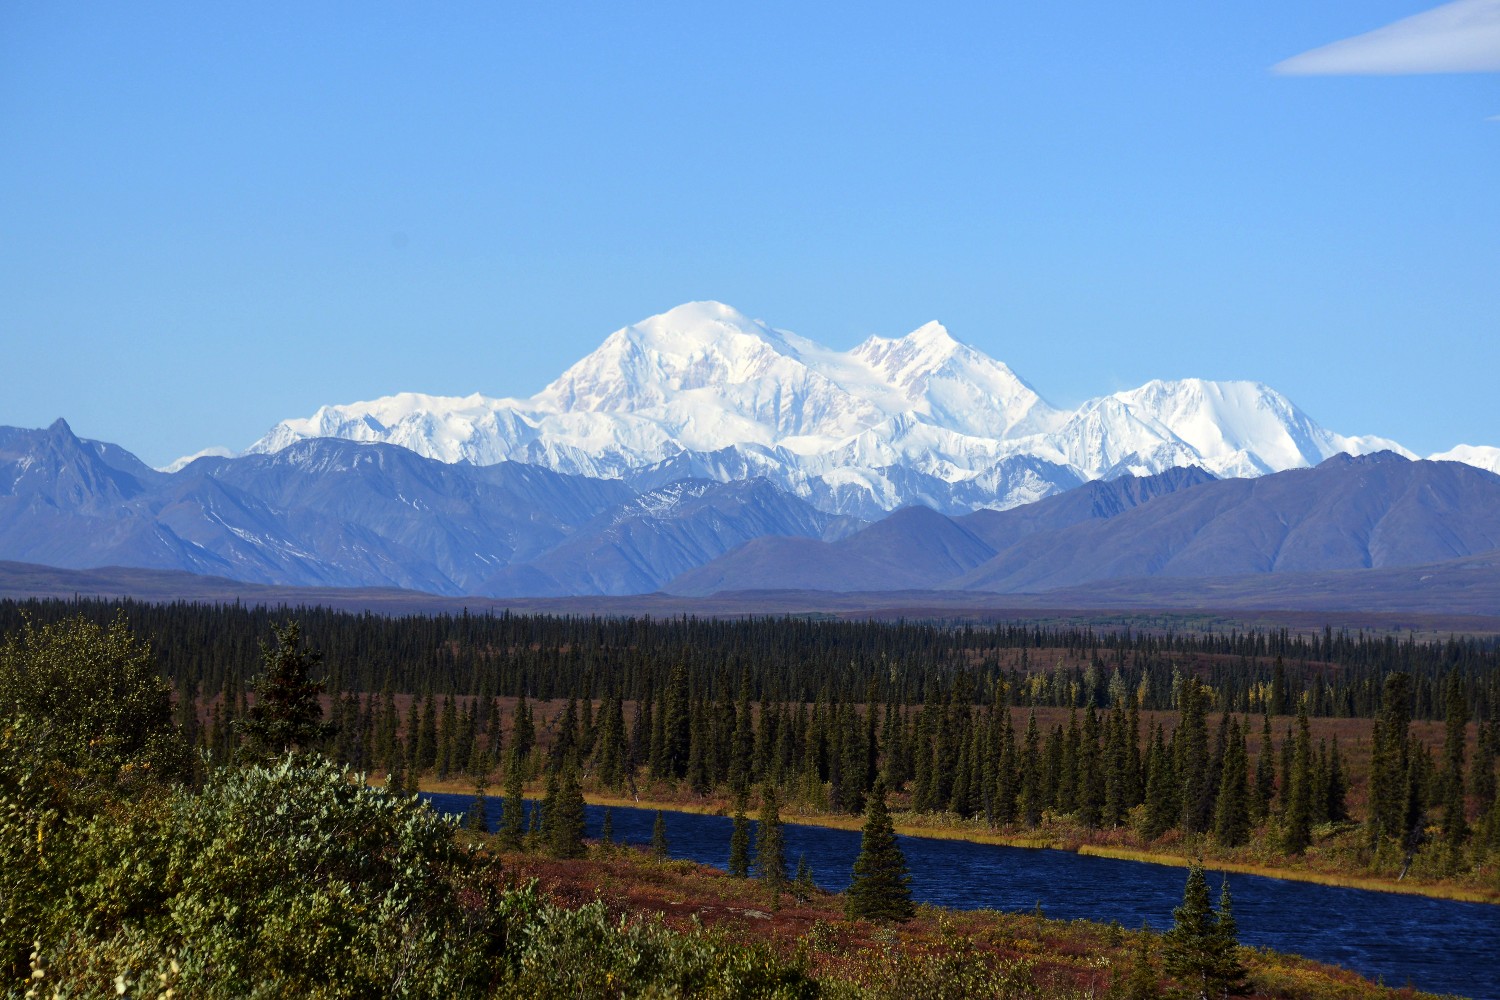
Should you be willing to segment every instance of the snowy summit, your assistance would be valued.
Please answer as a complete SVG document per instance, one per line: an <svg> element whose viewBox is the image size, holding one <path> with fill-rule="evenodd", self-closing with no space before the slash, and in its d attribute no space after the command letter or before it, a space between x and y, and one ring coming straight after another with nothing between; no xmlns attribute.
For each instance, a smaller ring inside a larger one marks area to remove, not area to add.
<svg viewBox="0 0 1500 1000"><path fill-rule="evenodd" d="M1055 409L1006 365L957 340L936 321L897 339L873 337L841 353L717 303L695 301L621 329L530 399L431 396L406 393L365 402L325 406L308 418L282 421L248 451L270 453L312 436L397 444L439 461L487 464L511 460L594 477L739 479L760 475L827 510L868 515L918 501L948 511L1010 507L1093 479L1197 465L1218 476L1252 476L1316 464L1335 454L1405 449L1381 438L1344 436L1325 430L1274 389L1254 382L1160 381L1089 401L1073 411Z"/></svg>

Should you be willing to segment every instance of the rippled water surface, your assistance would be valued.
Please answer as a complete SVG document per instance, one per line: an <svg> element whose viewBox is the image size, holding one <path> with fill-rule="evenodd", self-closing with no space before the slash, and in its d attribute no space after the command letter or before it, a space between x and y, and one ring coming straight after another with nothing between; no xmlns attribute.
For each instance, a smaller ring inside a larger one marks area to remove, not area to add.
<svg viewBox="0 0 1500 1000"><path fill-rule="evenodd" d="M1500 907L1334 887L1232 873L1229 880L1241 941L1348 967L1389 984L1489 1000L1500 1000ZM923 902L960 909L1034 910L1039 904L1048 917L1119 922L1127 927L1169 928L1173 908L1180 903L1185 876L1181 868L1071 854L900 836L910 872L914 897ZM787 857L792 866L804 855L819 886L836 892L847 887L859 843L858 832L786 824ZM671 855L726 868L731 828L729 818L682 813L665 814ZM614 808L614 837L622 843L649 844L654 813L646 809ZM471 796L427 795L440 811L465 812ZM599 834L604 809L590 805L587 811L589 837ZM492 798L487 815L493 829L501 816L501 802ZM1220 876L1210 874L1215 899Z"/></svg>

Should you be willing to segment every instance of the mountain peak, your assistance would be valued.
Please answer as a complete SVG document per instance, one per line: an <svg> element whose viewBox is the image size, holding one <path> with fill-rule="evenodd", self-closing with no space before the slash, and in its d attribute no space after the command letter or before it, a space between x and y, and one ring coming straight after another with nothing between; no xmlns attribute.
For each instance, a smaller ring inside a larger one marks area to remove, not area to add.
<svg viewBox="0 0 1500 1000"><path fill-rule="evenodd" d="M922 325L901 338L902 341L934 347L960 346L945 326L937 320L932 320Z"/></svg>
<svg viewBox="0 0 1500 1000"><path fill-rule="evenodd" d="M1325 430L1274 389L1255 381L1157 380L1059 411L1006 365L956 338L935 319L899 337L872 336L848 351L836 350L749 316L721 300L689 301L619 328L530 399L406 396L320 409L311 419L284 421L251 449L273 452L302 437L325 436L396 444L444 461L487 465L507 460L593 477L655 480L661 470L724 481L759 475L831 511L887 511L915 500L930 500L946 510L1009 505L1078 481L1197 465L1217 476L1240 477L1311 466L1336 453L1400 447L1378 438L1350 438Z"/></svg>

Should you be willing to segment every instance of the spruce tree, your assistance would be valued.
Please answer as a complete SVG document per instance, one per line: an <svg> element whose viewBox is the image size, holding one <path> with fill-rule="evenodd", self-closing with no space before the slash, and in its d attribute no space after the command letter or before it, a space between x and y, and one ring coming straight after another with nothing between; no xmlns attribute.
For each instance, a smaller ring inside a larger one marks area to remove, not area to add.
<svg viewBox="0 0 1500 1000"><path fill-rule="evenodd" d="M1216 804L1215 839L1223 847L1238 847L1249 841L1250 819L1247 773L1248 765L1245 741L1237 720L1231 720L1227 735Z"/></svg>
<svg viewBox="0 0 1500 1000"><path fill-rule="evenodd" d="M1290 791L1287 797L1282 833L1282 849L1291 855L1303 854L1311 842L1312 799L1314 792L1314 776L1311 757L1310 735L1305 703L1299 705L1297 727L1292 762Z"/></svg>
<svg viewBox="0 0 1500 1000"><path fill-rule="evenodd" d="M796 899L802 902L809 901L817 890L811 869L806 860L805 854L799 856L795 877L793 883L793 893Z"/></svg>
<svg viewBox="0 0 1500 1000"><path fill-rule="evenodd" d="M1384 839L1402 839L1408 831L1404 821L1409 769L1409 735L1411 704L1410 676L1403 672L1395 672L1386 677L1383 685L1381 711L1374 724L1369 790L1368 835L1372 846Z"/></svg>
<svg viewBox="0 0 1500 1000"><path fill-rule="evenodd" d="M1276 793L1275 784L1276 769L1270 715L1266 714L1263 718L1260 744L1256 761L1254 789L1251 804L1253 822L1257 825L1267 822L1271 815Z"/></svg>
<svg viewBox="0 0 1500 1000"><path fill-rule="evenodd" d="M669 847L666 824L663 811L658 809L655 814L652 831L651 850L652 855L659 859L666 859L669 855Z"/></svg>
<svg viewBox="0 0 1500 1000"><path fill-rule="evenodd" d="M418 731L411 777L414 781L422 774L433 770L437 764L438 747L437 715L434 696L430 694L424 699Z"/></svg>
<svg viewBox="0 0 1500 1000"><path fill-rule="evenodd" d="M435 776L439 781L446 780L451 770L456 769L455 753L458 724L456 705L451 693L446 696L436 730L434 769Z"/></svg>
<svg viewBox="0 0 1500 1000"><path fill-rule="evenodd" d="M537 827L543 842L550 846L551 840L552 823L557 813L558 798L560 793L559 774L553 771L548 773L545 781L543 796L540 805L540 823Z"/></svg>
<svg viewBox="0 0 1500 1000"><path fill-rule="evenodd" d="M1243 982L1244 971L1238 964L1236 933L1231 912L1227 926L1221 927L1219 916L1211 909L1209 892L1202 867L1196 862L1190 865L1182 905L1174 910L1174 925L1163 937L1163 958L1165 970L1199 1000L1212 1000L1235 993L1245 993ZM1221 897L1221 904L1228 904L1227 881Z"/></svg>
<svg viewBox="0 0 1500 1000"><path fill-rule="evenodd" d="M1214 798L1217 788L1213 781L1206 718L1205 695L1196 677L1190 675L1183 678L1179 694L1181 717L1174 738L1179 755L1176 765L1180 791L1181 825L1184 833L1202 833L1212 828Z"/></svg>
<svg viewBox="0 0 1500 1000"><path fill-rule="evenodd" d="M601 824L600 845L606 852L614 847L614 833L612 811L611 807L605 807Z"/></svg>
<svg viewBox="0 0 1500 1000"><path fill-rule="evenodd" d="M750 861L750 824L745 814L743 798L737 798L732 831L728 864L728 872L732 877L745 878L749 877Z"/></svg>
<svg viewBox="0 0 1500 1000"><path fill-rule="evenodd" d="M1347 780L1345 776L1337 735L1332 741L1329 759L1328 775L1325 792L1326 798L1325 812L1330 823L1341 823L1349 819L1347 804Z"/></svg>
<svg viewBox="0 0 1500 1000"><path fill-rule="evenodd" d="M1123 994L1124 1000L1158 1000L1161 996L1158 970L1154 960L1153 933L1144 923L1137 936L1136 945L1132 955L1131 968L1124 986Z"/></svg>
<svg viewBox="0 0 1500 1000"><path fill-rule="evenodd" d="M1444 756L1445 760L1442 785L1443 814L1442 819L1442 837L1450 852L1456 853L1468 835L1466 815L1465 749L1468 720L1468 703L1458 670L1455 666L1450 672L1447 682Z"/></svg>
<svg viewBox="0 0 1500 1000"><path fill-rule="evenodd" d="M519 695L512 719L511 750L512 760L520 766L523 782L529 775L529 757L535 741L535 723L525 693Z"/></svg>
<svg viewBox="0 0 1500 1000"><path fill-rule="evenodd" d="M1040 736L1035 713L1031 711L1029 717L1020 758L1020 779L1019 808L1021 816L1027 826L1034 827L1039 823L1046 806Z"/></svg>
<svg viewBox="0 0 1500 1000"><path fill-rule="evenodd" d="M623 786L626 775L627 750L622 704L618 696L610 695L601 708L594 750L597 772L601 783L607 788L618 790Z"/></svg>
<svg viewBox="0 0 1500 1000"><path fill-rule="evenodd" d="M502 845L509 850L520 850L526 828L525 805L522 771L512 751L510 766L507 768L500 835Z"/></svg>
<svg viewBox="0 0 1500 1000"><path fill-rule="evenodd" d="M289 621L279 626L273 624L274 648L262 641L260 648L263 670L254 682L255 701L239 724L250 751L268 756L275 756L291 750L311 750L332 734L331 727L322 721L323 711L320 699L324 684L309 678L321 660L321 654L302 648L300 623Z"/></svg>
<svg viewBox="0 0 1500 1000"><path fill-rule="evenodd" d="M547 833L550 853L556 858L574 858L582 856L585 852L583 839L585 830L585 803L575 767L570 764L565 766L554 799L546 808Z"/></svg>
<svg viewBox="0 0 1500 1000"><path fill-rule="evenodd" d="M1213 971L1217 996L1245 995L1251 992L1247 982L1247 971L1239 959L1239 951L1237 923L1233 915L1232 902L1226 873L1223 879L1216 917L1217 957Z"/></svg>
<svg viewBox="0 0 1500 1000"><path fill-rule="evenodd" d="M476 784L475 796L470 805L465 818L465 828L471 832L480 833L488 833L486 785L481 781Z"/></svg>
<svg viewBox="0 0 1500 1000"><path fill-rule="evenodd" d="M755 840L754 866L759 876L771 888L774 898L786 884L787 874L783 834L776 789L773 784L767 783L762 787L762 803Z"/></svg>
<svg viewBox="0 0 1500 1000"><path fill-rule="evenodd" d="M887 810L884 783L878 781L869 798L861 840L861 849L853 867L853 878L846 897L846 913L850 919L904 920L913 915L910 887L910 877Z"/></svg>
<svg viewBox="0 0 1500 1000"><path fill-rule="evenodd" d="M1174 792L1175 788L1172 759L1166 749L1160 723L1154 732L1147 759L1147 777L1143 834L1150 841L1163 835L1172 825L1179 813Z"/></svg>
<svg viewBox="0 0 1500 1000"><path fill-rule="evenodd" d="M1475 800L1480 817L1486 816L1497 797L1497 786L1495 774L1495 760L1500 730L1492 720L1488 725L1480 724L1475 756L1471 769L1470 790Z"/></svg>

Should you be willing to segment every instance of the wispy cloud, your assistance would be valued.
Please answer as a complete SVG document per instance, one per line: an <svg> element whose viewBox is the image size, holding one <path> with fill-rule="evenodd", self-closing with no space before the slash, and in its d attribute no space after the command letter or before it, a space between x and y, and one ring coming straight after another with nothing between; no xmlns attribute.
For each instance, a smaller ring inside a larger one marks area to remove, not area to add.
<svg viewBox="0 0 1500 1000"><path fill-rule="evenodd" d="M1272 71L1284 74L1368 74L1377 75L1500 71L1500 0L1457 0L1442 6L1395 22L1389 25L1297 55L1274 66Z"/></svg>

